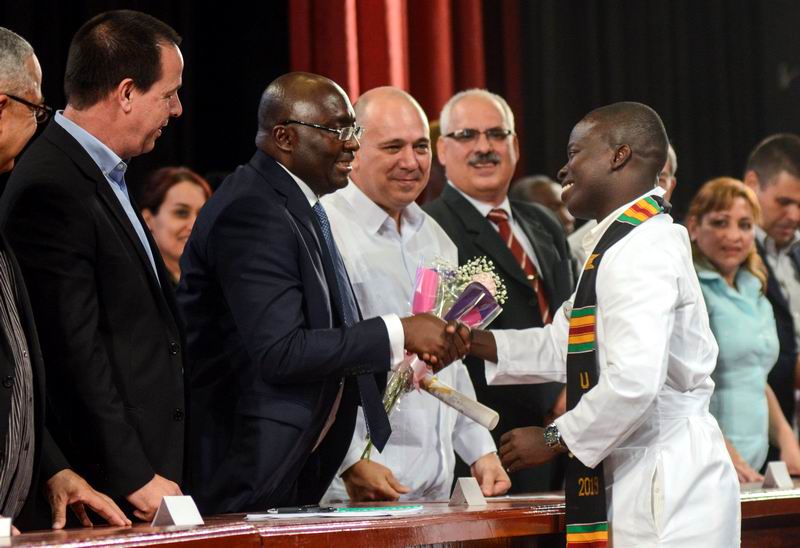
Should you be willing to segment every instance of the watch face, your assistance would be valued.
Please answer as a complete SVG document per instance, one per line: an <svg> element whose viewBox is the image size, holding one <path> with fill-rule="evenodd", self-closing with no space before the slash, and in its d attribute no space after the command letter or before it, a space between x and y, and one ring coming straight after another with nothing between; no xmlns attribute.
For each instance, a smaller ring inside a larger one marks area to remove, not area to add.
<svg viewBox="0 0 800 548"><path fill-rule="evenodd" d="M544 430L544 439L546 444L550 447L555 447L559 445L560 439L559 431L555 425L553 424L547 426Z"/></svg>

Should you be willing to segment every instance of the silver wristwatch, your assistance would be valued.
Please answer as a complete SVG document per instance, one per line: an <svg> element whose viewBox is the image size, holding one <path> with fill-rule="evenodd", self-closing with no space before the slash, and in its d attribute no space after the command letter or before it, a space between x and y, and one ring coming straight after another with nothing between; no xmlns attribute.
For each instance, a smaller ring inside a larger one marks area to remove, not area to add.
<svg viewBox="0 0 800 548"><path fill-rule="evenodd" d="M566 449L566 446L563 441L560 433L555 423L552 423L546 427L543 432L544 441L547 446L551 448L558 449Z"/></svg>

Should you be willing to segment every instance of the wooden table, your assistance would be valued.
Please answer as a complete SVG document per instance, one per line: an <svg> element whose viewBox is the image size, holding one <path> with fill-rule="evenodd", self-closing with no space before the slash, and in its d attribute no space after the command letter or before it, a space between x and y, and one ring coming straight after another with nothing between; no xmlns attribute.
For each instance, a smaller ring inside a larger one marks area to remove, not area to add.
<svg viewBox="0 0 800 548"><path fill-rule="evenodd" d="M315 519L248 522L240 515L208 517L204 526L185 528L152 528L143 524L128 528L101 527L57 532L30 533L12 539L5 545L22 546L67 545L73 548L105 546L179 546L183 548L269 547L278 546L331 548L337 546L373 548L430 545L472 547L546 547L563 546L564 508L562 500L532 498L524 500L490 502L488 506L480 508L450 507L445 503L425 503L423 513L399 517L338 520ZM742 540L745 547L777 547L800 546L800 495L795 494L787 498L744 501L742 505Z"/></svg>

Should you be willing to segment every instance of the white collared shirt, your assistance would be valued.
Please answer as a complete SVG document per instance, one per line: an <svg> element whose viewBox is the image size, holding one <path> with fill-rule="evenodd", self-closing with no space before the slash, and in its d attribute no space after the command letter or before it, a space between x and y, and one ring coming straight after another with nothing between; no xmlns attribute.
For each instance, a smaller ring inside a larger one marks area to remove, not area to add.
<svg viewBox="0 0 800 548"><path fill-rule="evenodd" d="M708 314L691 257L689 238L685 228L672 222L670 215L659 215L638 226L605 252L597 268L595 330L599 382L585 393L575 407L554 421L571 453L590 468L603 462L607 489L608 512L615 544L630 546L733 546L739 539L739 485L717 423L708 411L714 383L710 376L716 365L718 348L710 327ZM569 318L575 294L555 313L552 323L540 329L493 331L497 345L498 364L485 363L488 384L565 381L569 333ZM591 252L608 227L639 197L606 216L586 237L584 248ZM709 504L709 492L714 494L714 504Z"/></svg>
<svg viewBox="0 0 800 548"><path fill-rule="evenodd" d="M457 265L457 249L437 223L414 202L402 211L400 233L394 220L368 197L352 182L344 189L322 198L336 240L349 274L364 317L393 313L406 316L411 314L411 298L417 268L421 263L429 264L439 257ZM390 418L392 434L383 452L372 451L371 459L390 468L397 479L412 490L403 499L447 500L452 483L455 461L454 450L469 464L486 454L496 450L489 431L424 392L412 392L403 396ZM347 500L347 494L340 474L360 459L365 443L366 428L363 418L359 415L354 435L346 457L324 500ZM437 374L443 382L474 398L475 392L465 366L459 360Z"/></svg>
<svg viewBox="0 0 800 548"><path fill-rule="evenodd" d="M516 220L511 209L510 202L506 195L502 203L496 206L485 202L480 201L468 195L448 180L448 184L461 194L470 204L478 210L482 217L486 218L494 229L499 232L499 227L493 222L488 219L489 213L494 209L501 209L507 213L513 236L519 241L527 257L532 261L541 280L545 280L543 274L540 264L527 235Z"/></svg>

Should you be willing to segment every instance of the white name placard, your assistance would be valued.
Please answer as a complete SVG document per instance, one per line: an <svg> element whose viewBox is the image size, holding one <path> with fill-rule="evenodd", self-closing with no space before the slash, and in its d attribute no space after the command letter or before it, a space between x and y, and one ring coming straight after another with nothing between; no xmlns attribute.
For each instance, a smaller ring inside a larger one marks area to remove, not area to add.
<svg viewBox="0 0 800 548"><path fill-rule="evenodd" d="M449 506L457 506L461 505L474 506L486 506L487 502L476 479L472 477L463 477L458 479L449 502Z"/></svg>
<svg viewBox="0 0 800 548"><path fill-rule="evenodd" d="M152 522L150 526L180 526L203 525L204 522L191 496L164 496Z"/></svg>
<svg viewBox="0 0 800 548"><path fill-rule="evenodd" d="M785 462L781 461L773 461L768 463L762 488L794 489L794 485Z"/></svg>

